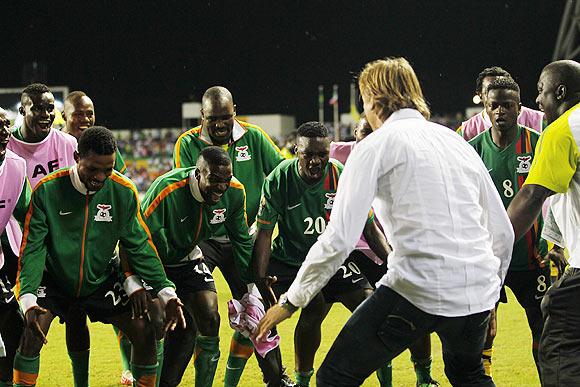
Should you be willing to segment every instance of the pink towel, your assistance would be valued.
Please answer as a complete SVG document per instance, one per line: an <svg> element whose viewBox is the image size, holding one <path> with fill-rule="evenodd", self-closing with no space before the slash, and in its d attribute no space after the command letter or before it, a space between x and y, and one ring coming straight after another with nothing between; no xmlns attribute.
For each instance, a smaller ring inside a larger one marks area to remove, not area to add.
<svg viewBox="0 0 580 387"><path fill-rule="evenodd" d="M246 337L250 338L258 354L263 357L273 349L279 346L280 338L278 334L271 336L269 331L266 339L262 341L255 340L252 335L256 330L260 320L264 317L265 313L264 307L259 297L259 293L255 287L252 287L249 293L246 293L240 301L233 299L228 302L228 311L230 326L235 330L239 332Z"/></svg>

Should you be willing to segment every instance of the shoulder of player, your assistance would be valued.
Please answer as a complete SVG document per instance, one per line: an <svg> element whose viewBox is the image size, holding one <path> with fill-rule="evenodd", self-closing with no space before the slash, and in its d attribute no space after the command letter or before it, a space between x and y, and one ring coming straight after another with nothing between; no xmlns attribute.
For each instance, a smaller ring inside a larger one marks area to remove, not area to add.
<svg viewBox="0 0 580 387"><path fill-rule="evenodd" d="M15 164L20 167L24 166L25 168L26 164L26 160L14 152L9 149L6 149L5 160L5 162L10 162Z"/></svg>
<svg viewBox="0 0 580 387"><path fill-rule="evenodd" d="M246 196L245 187L237 178L233 177L230 182L229 187L225 194L225 196L230 203L231 204L236 201L243 201L243 198Z"/></svg>
<svg viewBox="0 0 580 387"><path fill-rule="evenodd" d="M188 143L193 142L200 141L199 136L201 132L201 126L197 126L197 127L192 128L182 133L178 138L176 142L178 144Z"/></svg>
<svg viewBox="0 0 580 387"><path fill-rule="evenodd" d="M190 172L196 167L189 167L185 168L177 168L167 172L164 174L156 178L148 190L145 196L152 200L159 198L162 200L177 190L188 186L189 179L188 179Z"/></svg>
<svg viewBox="0 0 580 387"><path fill-rule="evenodd" d="M132 198L133 196L139 201L139 194L135 185L133 181L124 175L114 169L110 177L113 184L111 186L113 190L118 192L123 195L127 195Z"/></svg>
<svg viewBox="0 0 580 387"><path fill-rule="evenodd" d="M54 186L60 184L64 182L70 182L70 167L65 167L51 173L46 176L39 181L33 190L36 191L43 189L44 190L49 189ZM68 180L63 180L62 177L68 177Z"/></svg>
<svg viewBox="0 0 580 387"><path fill-rule="evenodd" d="M286 159L279 163L272 171L267 177L268 180L276 180L280 179L280 177L287 174L291 171L294 164L298 162L298 161L297 157L292 159Z"/></svg>
<svg viewBox="0 0 580 387"><path fill-rule="evenodd" d="M67 143L76 149L77 147L77 139L73 136L60 130L54 129L51 130L52 135L58 138L58 141L62 141Z"/></svg>
<svg viewBox="0 0 580 387"><path fill-rule="evenodd" d="M468 144L469 144L474 147L478 146L483 140L485 136L485 134L491 129L487 129L479 133L474 137L468 141L467 140Z"/></svg>
<svg viewBox="0 0 580 387"><path fill-rule="evenodd" d="M338 160L333 158L329 158L329 163L333 166L341 173L344 168L344 164L343 164Z"/></svg>
<svg viewBox="0 0 580 387"><path fill-rule="evenodd" d="M541 135L541 133L532 128L528 127L524 125L518 124L519 127L524 131L529 132L531 137L536 139L540 137Z"/></svg>
<svg viewBox="0 0 580 387"><path fill-rule="evenodd" d="M260 126L249 123L242 121L237 121L244 130L246 132L242 135L253 139L260 139L264 138L269 143L277 149L278 148L273 141L266 131L263 130Z"/></svg>

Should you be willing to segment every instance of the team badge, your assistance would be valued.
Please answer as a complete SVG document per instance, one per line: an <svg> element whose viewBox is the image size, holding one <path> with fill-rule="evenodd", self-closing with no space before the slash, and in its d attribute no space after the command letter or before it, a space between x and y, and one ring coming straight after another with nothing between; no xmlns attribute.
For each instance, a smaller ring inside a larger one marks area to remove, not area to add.
<svg viewBox="0 0 580 387"><path fill-rule="evenodd" d="M248 145L244 146L235 147L236 152L237 150L236 161L246 161L251 160L251 156L248 150Z"/></svg>
<svg viewBox="0 0 580 387"><path fill-rule="evenodd" d="M336 193L325 193L325 198L326 196L327 200L324 206L325 210L332 210Z"/></svg>
<svg viewBox="0 0 580 387"><path fill-rule="evenodd" d="M217 209L213 210L213 217L210 221L210 224L216 224L223 223L226 219L225 215L226 209Z"/></svg>
<svg viewBox="0 0 580 387"><path fill-rule="evenodd" d="M519 163L518 168L517 166L516 172L521 174L526 173L528 173L530 169L532 161L532 157L531 155L528 155L524 156L517 156L517 160Z"/></svg>
<svg viewBox="0 0 580 387"><path fill-rule="evenodd" d="M103 222L112 222L112 217L109 212L109 211L112 207L111 205L103 204L97 204L97 207L98 211L94 218L94 221Z"/></svg>
<svg viewBox="0 0 580 387"><path fill-rule="evenodd" d="M45 298L46 296L46 287L44 286L39 286L37 290L37 297L40 298Z"/></svg>

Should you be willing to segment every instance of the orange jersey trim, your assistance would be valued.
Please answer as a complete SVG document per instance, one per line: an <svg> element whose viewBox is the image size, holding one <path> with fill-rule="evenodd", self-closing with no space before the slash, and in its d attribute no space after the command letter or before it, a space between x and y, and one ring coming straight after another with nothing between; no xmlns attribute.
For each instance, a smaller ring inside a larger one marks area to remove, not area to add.
<svg viewBox="0 0 580 387"><path fill-rule="evenodd" d="M171 184L164 188L155 198L147 208L144 213L144 217L148 218L151 214L158 206L161 202L163 200L171 193L176 190L183 187L188 184L188 178L179 181Z"/></svg>
<svg viewBox="0 0 580 387"><path fill-rule="evenodd" d="M176 142L174 150L175 156L175 167L177 168L181 168L181 158L180 154L181 142L183 138L191 134L195 134L195 133L200 131L201 130L201 126L200 126L193 128L186 131L179 136Z"/></svg>
<svg viewBox="0 0 580 387"><path fill-rule="evenodd" d="M122 185L131 189L131 190L135 196L137 205L137 214L136 214L138 221L145 231L148 237L148 242L156 254L157 258L159 257L157 250L152 240L152 236L148 227L144 221L141 214L139 196L138 192L132 183L126 178L121 176L114 173L111 176L112 181Z"/></svg>

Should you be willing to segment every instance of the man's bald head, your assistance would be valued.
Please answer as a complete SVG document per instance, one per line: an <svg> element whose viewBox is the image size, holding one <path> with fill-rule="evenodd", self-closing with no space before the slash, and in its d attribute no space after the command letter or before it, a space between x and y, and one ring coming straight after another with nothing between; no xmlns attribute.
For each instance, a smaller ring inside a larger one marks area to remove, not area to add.
<svg viewBox="0 0 580 387"><path fill-rule="evenodd" d="M562 114L580 101L580 64L573 60L559 60L551 63L544 67L538 82L538 96L536 100L540 108L546 115L547 120L549 124L556 120Z"/></svg>
<svg viewBox="0 0 580 387"><path fill-rule="evenodd" d="M204 94L202 98L202 107L201 111L202 125L203 130L207 133L215 145L226 145L231 141L234 124L234 118L236 113L232 95L226 88L219 86L215 86L208 89Z"/></svg>

